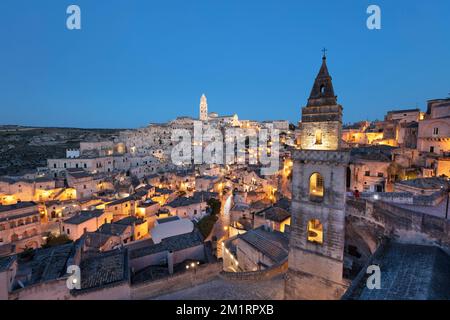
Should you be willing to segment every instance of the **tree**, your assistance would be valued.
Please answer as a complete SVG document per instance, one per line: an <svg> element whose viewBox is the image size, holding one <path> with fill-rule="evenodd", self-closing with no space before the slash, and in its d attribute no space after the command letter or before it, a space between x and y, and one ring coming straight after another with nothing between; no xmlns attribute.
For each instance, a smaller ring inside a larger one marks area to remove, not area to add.
<svg viewBox="0 0 450 320"><path fill-rule="evenodd" d="M210 216L206 216L199 221L197 226L198 226L199 231L200 231L204 238L207 238L211 232L213 228L214 225L218 219L219 218L215 215L208 215Z"/></svg>
<svg viewBox="0 0 450 320"><path fill-rule="evenodd" d="M48 248L52 247L69 243L73 242L72 241L67 235L63 234L59 235L51 234L47 237L46 243L43 245L41 246L44 248Z"/></svg>
<svg viewBox="0 0 450 320"><path fill-rule="evenodd" d="M212 198L207 201L207 203L208 205L211 210L211 214L214 215L218 215L220 214L221 206L221 201L214 198Z"/></svg>

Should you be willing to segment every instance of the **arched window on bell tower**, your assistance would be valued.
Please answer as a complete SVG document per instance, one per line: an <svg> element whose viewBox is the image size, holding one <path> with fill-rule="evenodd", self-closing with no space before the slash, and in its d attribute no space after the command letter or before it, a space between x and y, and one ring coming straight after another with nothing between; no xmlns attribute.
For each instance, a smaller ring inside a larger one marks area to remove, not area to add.
<svg viewBox="0 0 450 320"><path fill-rule="evenodd" d="M323 83L320 87L320 94L323 95L325 94L325 86Z"/></svg>
<svg viewBox="0 0 450 320"><path fill-rule="evenodd" d="M322 143L322 132L319 128L317 131L316 129L315 136L315 144L317 145L321 145Z"/></svg>
<svg viewBox="0 0 450 320"><path fill-rule="evenodd" d="M319 219L312 219L308 221L308 241L311 242L319 244L323 244L323 226Z"/></svg>
<svg viewBox="0 0 450 320"><path fill-rule="evenodd" d="M309 184L309 188L310 200L313 201L323 201L324 191L324 181L322 176L318 173L313 173L310 178Z"/></svg>

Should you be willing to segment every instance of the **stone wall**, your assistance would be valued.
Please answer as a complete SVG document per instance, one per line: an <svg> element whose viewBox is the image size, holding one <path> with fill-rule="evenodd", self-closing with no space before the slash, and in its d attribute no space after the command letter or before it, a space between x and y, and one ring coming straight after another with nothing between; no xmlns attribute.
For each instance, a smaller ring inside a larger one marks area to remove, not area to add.
<svg viewBox="0 0 450 320"><path fill-rule="evenodd" d="M245 272L229 272L223 271L220 273L221 277L227 280L244 281L257 281L270 279L278 275L282 274L286 272L288 268L288 260L286 259L279 263L274 265L269 268L264 270Z"/></svg>
<svg viewBox="0 0 450 320"><path fill-rule="evenodd" d="M207 282L217 277L222 269L222 262L217 262L215 263L205 264L198 267L195 272L189 270L161 279L142 283L131 286L131 299L136 300L149 299L158 296L170 293L191 287Z"/></svg>
<svg viewBox="0 0 450 320"><path fill-rule="evenodd" d="M300 137L301 141L301 149L318 150L335 150L339 148L339 144L341 139L341 123L338 121L329 122L320 122L322 123L312 122L308 123L308 122L301 123L301 133ZM320 130L322 137L322 144L316 144L316 133Z"/></svg>
<svg viewBox="0 0 450 320"><path fill-rule="evenodd" d="M420 244L435 245L450 253L450 221L443 218L433 216L405 209L383 201L359 200L347 200L347 219L348 223L352 223L355 229L363 228L366 235L367 241L374 241L378 243L384 237L392 238L400 242Z"/></svg>

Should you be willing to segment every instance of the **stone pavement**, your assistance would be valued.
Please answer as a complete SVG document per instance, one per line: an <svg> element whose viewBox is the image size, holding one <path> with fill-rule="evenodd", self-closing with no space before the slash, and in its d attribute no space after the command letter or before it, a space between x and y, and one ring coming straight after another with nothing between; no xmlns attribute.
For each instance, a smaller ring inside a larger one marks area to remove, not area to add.
<svg viewBox="0 0 450 320"><path fill-rule="evenodd" d="M281 300L284 296L284 280L282 276L279 276L269 280L259 281L232 281L223 279L219 277L211 281L197 286L154 298L156 300L241 300Z"/></svg>

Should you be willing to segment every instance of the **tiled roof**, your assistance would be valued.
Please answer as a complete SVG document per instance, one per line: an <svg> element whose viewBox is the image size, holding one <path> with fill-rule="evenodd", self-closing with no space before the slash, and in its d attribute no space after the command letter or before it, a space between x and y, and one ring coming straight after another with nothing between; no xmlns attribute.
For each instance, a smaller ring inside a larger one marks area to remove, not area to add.
<svg viewBox="0 0 450 320"><path fill-rule="evenodd" d="M157 219L158 224L160 224L173 221L179 220L181 219L177 216L170 216L172 217L160 218L162 219Z"/></svg>
<svg viewBox="0 0 450 320"><path fill-rule="evenodd" d="M113 201L107 204L107 206L111 206L120 204L135 200L134 197L130 196L116 200Z"/></svg>
<svg viewBox="0 0 450 320"><path fill-rule="evenodd" d="M142 218L140 218L133 216L129 216L114 222L114 224L123 225L129 226L133 224L133 223L137 225L141 224L145 222Z"/></svg>
<svg viewBox="0 0 450 320"><path fill-rule="evenodd" d="M203 202L201 198L193 197L180 197L165 205L173 208L187 206L194 204L197 204Z"/></svg>
<svg viewBox="0 0 450 320"><path fill-rule="evenodd" d="M285 259L288 255L288 246L289 240L286 235L280 232L276 231L271 232L269 231L265 231L263 227L251 230L238 237L251 245L257 250L275 262L279 262Z"/></svg>
<svg viewBox="0 0 450 320"><path fill-rule="evenodd" d="M8 205L0 205L0 212L3 212L13 210L21 209L29 207L30 207L38 205L34 202L17 202L16 204Z"/></svg>
<svg viewBox="0 0 450 320"><path fill-rule="evenodd" d="M45 281L56 279L66 274L67 262L73 251L74 247L73 243L67 244L45 249L37 249L33 251L34 255L31 261L25 262L19 262L19 270L31 270L31 275L29 281L24 285L29 285Z"/></svg>
<svg viewBox="0 0 450 320"><path fill-rule="evenodd" d="M264 215L265 219L277 222L282 222L291 217L291 214L287 211L281 208L277 207L271 207L266 209L259 213Z"/></svg>
<svg viewBox="0 0 450 320"><path fill-rule="evenodd" d="M65 220L64 219L64 223L76 225L80 224L89 220L93 218L97 218L101 216L104 212L104 211L100 209L95 209L97 210L86 211L82 211L76 215L72 217Z"/></svg>
<svg viewBox="0 0 450 320"><path fill-rule="evenodd" d="M81 282L81 287L82 289L98 288L107 285L123 281L128 280L127 250L121 249L118 249L92 256L84 260L80 263L81 275L82 273Z"/></svg>
<svg viewBox="0 0 450 320"><path fill-rule="evenodd" d="M16 259L16 256L9 256L5 257L0 257L0 272L2 272L8 269L11 265Z"/></svg>
<svg viewBox="0 0 450 320"><path fill-rule="evenodd" d="M160 243L145 247L139 248L130 252L130 259L133 259L160 252L165 251L171 251L173 252L201 245L203 244L203 237L197 229L194 229L194 231L190 233L183 234L163 239Z"/></svg>
<svg viewBox="0 0 450 320"><path fill-rule="evenodd" d="M450 256L438 247L395 243L390 243L383 248L380 255L374 263L380 265L381 275L381 289L369 290L366 285L366 277L361 278L359 283L355 283L356 287L353 292L349 294L348 299L365 300L450 300Z"/></svg>
<svg viewBox="0 0 450 320"><path fill-rule="evenodd" d="M107 224L103 224L98 230L98 232L105 234L113 235L117 235L119 236L123 234L129 226L127 225L112 223L105 223Z"/></svg>

